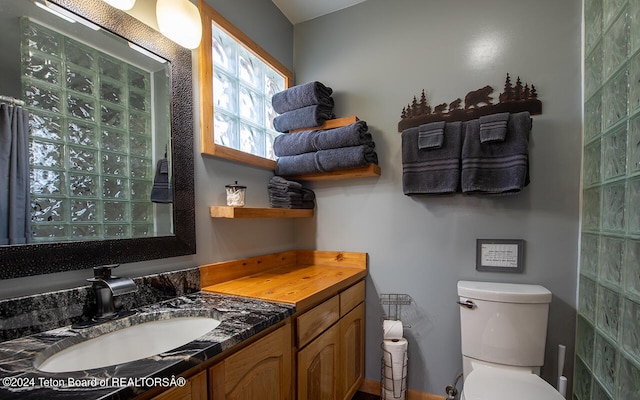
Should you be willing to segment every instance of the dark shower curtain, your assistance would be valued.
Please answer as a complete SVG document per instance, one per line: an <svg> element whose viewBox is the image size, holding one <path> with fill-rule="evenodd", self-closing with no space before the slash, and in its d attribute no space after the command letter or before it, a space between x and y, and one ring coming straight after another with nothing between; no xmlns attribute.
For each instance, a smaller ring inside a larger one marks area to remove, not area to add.
<svg viewBox="0 0 640 400"><path fill-rule="evenodd" d="M4 104L0 104L0 245L31 243L31 234L29 156L29 113L21 107Z"/></svg>

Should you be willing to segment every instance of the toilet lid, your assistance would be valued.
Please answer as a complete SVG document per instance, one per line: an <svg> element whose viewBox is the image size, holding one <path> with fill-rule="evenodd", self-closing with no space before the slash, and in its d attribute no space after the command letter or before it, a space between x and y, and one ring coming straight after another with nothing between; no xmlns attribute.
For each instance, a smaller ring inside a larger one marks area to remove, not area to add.
<svg viewBox="0 0 640 400"><path fill-rule="evenodd" d="M470 400L511 400L515 398L519 400L565 400L558 391L538 376L532 373L521 371L514 371L494 369L479 369L471 371L464 382L463 395L463 399Z"/></svg>

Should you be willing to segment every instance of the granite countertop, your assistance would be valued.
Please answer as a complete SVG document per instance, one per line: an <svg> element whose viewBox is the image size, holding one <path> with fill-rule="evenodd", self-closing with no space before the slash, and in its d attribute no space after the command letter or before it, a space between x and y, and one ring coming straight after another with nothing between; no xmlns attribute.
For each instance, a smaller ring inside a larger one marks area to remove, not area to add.
<svg viewBox="0 0 640 400"><path fill-rule="evenodd" d="M286 319L295 312L295 306L266 301L221 294L199 292L138 308L137 313L129 317L88 328L74 329L69 326L31 335L0 343L0 399L120 399L132 398L153 387L161 386L169 388L181 384L178 375L234 346L277 323ZM76 372L47 373L37 370L34 365L52 352L51 347L75 341L79 341L148 320L182 317L189 316L211 316L221 321L218 327L196 340L169 352L139 360L108 367Z"/></svg>

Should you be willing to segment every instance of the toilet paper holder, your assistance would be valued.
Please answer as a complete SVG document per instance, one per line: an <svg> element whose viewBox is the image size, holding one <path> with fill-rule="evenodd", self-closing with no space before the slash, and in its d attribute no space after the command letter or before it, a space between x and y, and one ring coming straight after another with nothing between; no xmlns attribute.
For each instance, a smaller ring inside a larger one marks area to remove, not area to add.
<svg viewBox="0 0 640 400"><path fill-rule="evenodd" d="M405 400L407 393L407 372L408 360L406 348L406 340L401 333L403 328L411 328L401 321L402 307L411 305L413 299L407 294L380 294L380 302L383 307L384 316L380 322L383 338L387 340L387 332L385 332L385 325L389 326L388 322L392 321L396 321L400 322L400 340L395 334L390 345L400 345L404 344L404 351L402 355L396 351L389 351L389 344L384 339L381 346L383 356L381 362L381 399Z"/></svg>

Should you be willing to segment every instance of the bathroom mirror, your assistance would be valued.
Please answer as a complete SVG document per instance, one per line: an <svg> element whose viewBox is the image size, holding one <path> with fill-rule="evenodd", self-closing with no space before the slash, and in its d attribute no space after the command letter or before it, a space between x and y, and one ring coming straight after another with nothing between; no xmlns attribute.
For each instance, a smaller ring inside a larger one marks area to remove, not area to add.
<svg viewBox="0 0 640 400"><path fill-rule="evenodd" d="M59 238L46 232L30 244L0 245L0 280L87 268L102 264L123 263L195 254L192 73L191 53L128 14L101 1L63 0L0 0L0 46L12 40L19 42L11 49L2 49L3 57L0 63L0 95L24 100L26 110L38 103L58 99L58 104L45 109L44 115L52 120L59 117L60 130L82 125L83 114L92 113L97 127L95 150L80 154L81 146L65 137L43 138L42 143L60 144L61 151L53 151L68 170L55 167L56 158L46 158L45 164L51 161L61 177L56 181L67 190L84 188L85 192L72 192L64 212L40 213L45 225L56 218L71 220L95 211L90 207L82 208L87 203L82 196L88 191L89 200L108 192L112 198L98 199L96 210L112 216L93 235L91 220L85 224L86 230ZM167 157L171 203L152 203L149 195L159 161ZM45 45L31 52L24 36L26 25L29 33L36 29L46 36ZM66 85L75 85L72 91L55 92L55 82L46 81L51 71L57 72ZM78 183L81 176L93 176L99 195ZM129 216L135 214L139 222L120 230L120 215ZM61 24L67 24L68 35L56 45ZM33 67L24 67L24 57L38 58ZM55 52L60 49L71 54L71 62ZM120 78L114 71L119 68L129 71ZM154 135L145 138L141 124ZM124 203L135 203L140 207L123 208ZM120 48L112 48L110 42L120 42ZM125 182L122 186L110 186L114 181ZM106 179L93 170L106 171ZM31 144L30 159L33 155L34 139ZM55 192L50 198L63 198ZM39 82L33 89L30 85L32 81ZM63 16L51 14L52 9ZM96 92L94 102L90 92ZM46 208L36 201L36 207ZM121 179L120 173L130 174ZM35 168L31 166L32 181Z"/></svg>

